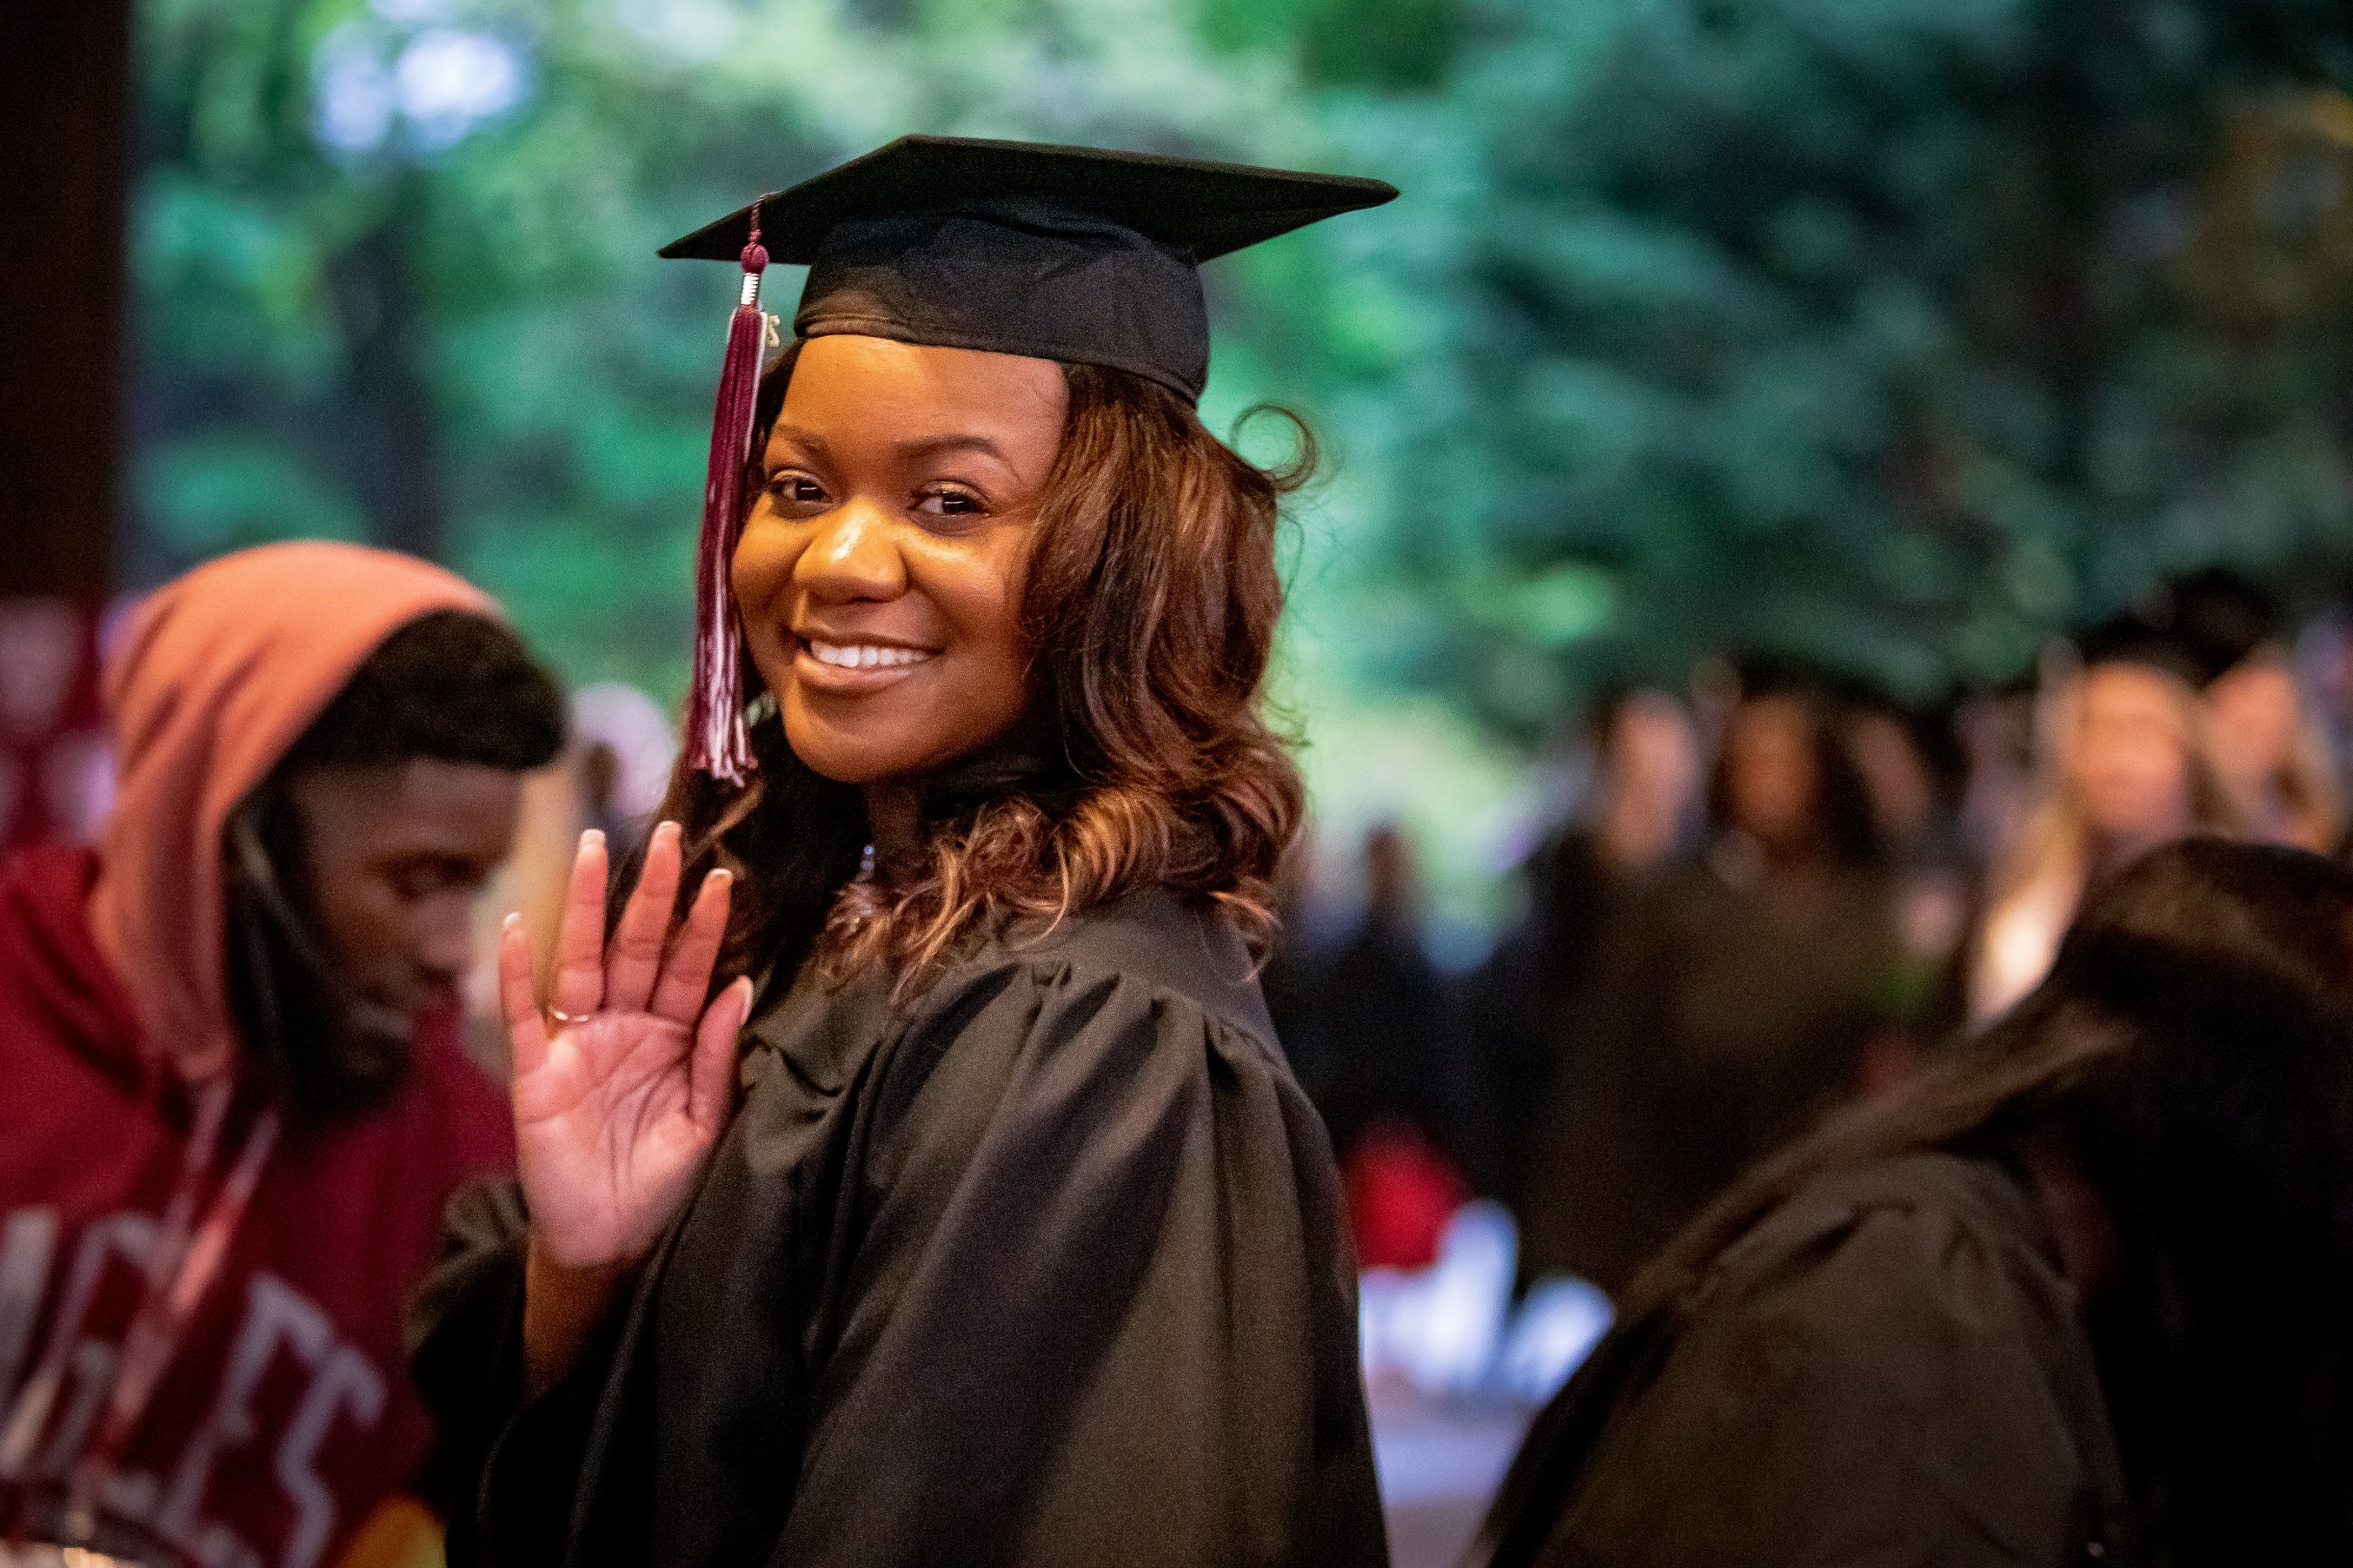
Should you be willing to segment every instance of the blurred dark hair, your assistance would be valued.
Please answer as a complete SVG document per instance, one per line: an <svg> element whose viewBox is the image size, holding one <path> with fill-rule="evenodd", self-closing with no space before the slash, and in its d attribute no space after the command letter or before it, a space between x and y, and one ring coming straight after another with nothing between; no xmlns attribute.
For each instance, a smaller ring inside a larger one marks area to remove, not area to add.
<svg viewBox="0 0 2353 1568"><path fill-rule="evenodd" d="M419 758L522 772L551 762L564 742L565 711L561 691L509 627L479 614L444 609L411 620L380 643L262 782L234 809L222 831L228 994L248 1074L306 1121L332 1120L363 1113L387 1100L406 1075L411 1020L387 1014L351 994L318 937L315 901L306 878L302 824L287 785L293 775L314 769L380 770Z"/></svg>
<svg viewBox="0 0 2353 1568"><path fill-rule="evenodd" d="M1811 688L1774 684L1745 691L1731 718L1709 774L1706 805L1712 828L1720 833L1734 826L1732 790L1735 753L1733 735L1742 711L1765 702L1787 703L1802 714L1813 773L1811 814L1819 841L1830 858L1851 867L1869 865L1878 858L1883 848L1866 786L1838 730L1834 710L1827 696Z"/></svg>
<svg viewBox="0 0 2353 1568"><path fill-rule="evenodd" d="M2278 636L2280 613L2277 596L2234 570L2215 564L2165 584L2158 595L2157 610L2173 634L2183 642L2201 667L2201 685L2229 670Z"/></svg>
<svg viewBox="0 0 2353 1568"><path fill-rule="evenodd" d="M714 982L776 965L787 974L814 949L844 969L882 961L909 985L984 922L1001 916L1051 920L1153 885L1219 900L1261 947L1274 927L1271 882L1303 811L1303 784L1259 703L1283 595L1274 549L1279 502L1312 468L1314 448L1303 426L1297 460L1271 469L1251 464L1208 431L1189 405L1152 383L1118 370L1066 364L1069 405L1061 445L1041 495L1020 610L1034 685L1029 751L976 758L934 782L923 805L927 839L921 868L856 882L867 833L862 793L817 775L793 753L771 702L750 733L757 771L740 790L679 765L662 811L681 823L687 861L680 908L712 866L738 872L729 931ZM765 381L755 421L755 470L797 357L794 350Z"/></svg>
<svg viewBox="0 0 2353 1568"><path fill-rule="evenodd" d="M2114 1213L2122 1249L2120 1279L2089 1313L2120 1442L2151 1532L2175 1564L2348 1560L2353 1549L2353 871L2300 850L2196 838L2160 848L2133 863L2089 897L2041 987L1953 1059L1877 1100L1855 1108L1753 1170L1688 1227L1638 1277L1622 1305L1628 1324L1688 1300L1714 1258L1771 1209L1823 1173L1938 1148L2015 1161L2029 1138L2057 1136Z"/></svg>
<svg viewBox="0 0 2353 1568"><path fill-rule="evenodd" d="M533 661L517 634L492 618L461 610L438 610L407 622L379 645L280 761L278 773L316 768L366 770L424 758L523 772L551 762L564 743L565 719L563 695L554 679Z"/></svg>

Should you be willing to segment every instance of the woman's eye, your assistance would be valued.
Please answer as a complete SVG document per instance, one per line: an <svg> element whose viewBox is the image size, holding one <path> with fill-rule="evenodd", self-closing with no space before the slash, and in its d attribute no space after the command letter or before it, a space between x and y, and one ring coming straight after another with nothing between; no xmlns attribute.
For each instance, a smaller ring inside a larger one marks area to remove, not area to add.
<svg viewBox="0 0 2353 1568"><path fill-rule="evenodd" d="M963 490L941 489L924 492L918 500L918 510L935 516L958 517L976 516L985 510L980 499Z"/></svg>
<svg viewBox="0 0 2353 1568"><path fill-rule="evenodd" d="M787 471L773 475L767 484L768 491L779 503L798 506L822 503L826 498L822 486L807 474Z"/></svg>

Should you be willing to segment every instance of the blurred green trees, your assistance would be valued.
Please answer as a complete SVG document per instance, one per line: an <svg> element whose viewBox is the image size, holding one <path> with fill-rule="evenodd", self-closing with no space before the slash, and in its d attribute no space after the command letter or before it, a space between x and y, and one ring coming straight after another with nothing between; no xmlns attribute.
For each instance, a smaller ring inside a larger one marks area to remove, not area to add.
<svg viewBox="0 0 2353 1568"><path fill-rule="evenodd" d="M438 553L501 593L570 674L681 686L704 425L731 284L722 269L657 262L653 248L718 213L909 130L1078 141L1385 174L1408 191L1398 205L1291 237L1208 269L1219 333L1212 425L1270 395L1307 411L1335 459L1300 512L1287 694L1325 745L1354 746L1370 697L1462 752L1476 733L1526 739L1599 680L1679 678L1698 653L1732 647L1817 658L1915 695L2018 671L2052 629L2125 603L2159 572L2227 559L2307 596L2337 587L2352 537L2353 10L2337 0L142 0L137 212L134 570L150 580L208 552L288 532L361 535ZM1475 814L1493 770L1432 763L1428 816Z"/></svg>
<svg viewBox="0 0 2353 1568"><path fill-rule="evenodd" d="M2299 0L1533 0L1488 9L1438 99L1416 107L1431 142L1465 138L1477 151L1440 163L1443 239L1407 266L1430 321L1398 384L1423 386L1385 446L1392 578L1447 585L1418 604L1394 654L1508 727L1539 727L1563 697L1611 675L1674 679L1706 648L1774 650L1870 676L1911 697L2025 669L2040 640L2074 618L2115 610L2164 572L2229 559L2306 595L2338 585L2353 533L2346 458L2353 430L2353 8Z"/></svg>
<svg viewBox="0 0 2353 1568"><path fill-rule="evenodd" d="M138 17L142 106L132 239L137 315L131 564L147 581L229 547L297 533L360 537L441 557L495 589L573 679L623 676L668 693L682 689L688 649L690 574L712 393L733 284L726 269L656 260L657 246L741 204L910 130L1082 140L1275 161L1308 157L1315 135L1290 64L1272 47L1212 48L1181 15L1146 0L934 0L923 5L814 0L146 0ZM769 300L788 314L798 277L780 268Z"/></svg>

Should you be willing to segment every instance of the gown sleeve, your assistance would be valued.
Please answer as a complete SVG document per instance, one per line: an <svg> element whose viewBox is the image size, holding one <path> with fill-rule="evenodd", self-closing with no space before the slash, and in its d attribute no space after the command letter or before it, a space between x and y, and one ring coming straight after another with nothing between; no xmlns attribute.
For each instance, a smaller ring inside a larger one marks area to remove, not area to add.
<svg viewBox="0 0 2353 1568"><path fill-rule="evenodd" d="M880 1073L872 1134L852 1162L853 1239L819 1316L818 1373L798 1489L774 1559L778 1568L991 1561L1037 1564L1381 1563L1387 1556L1357 1369L1354 1271L1321 1124L1269 1046L1187 1000L1132 978L1043 964L1007 964L927 1003Z"/></svg>
<svg viewBox="0 0 2353 1568"><path fill-rule="evenodd" d="M456 1521L468 1515L487 1450L521 1400L521 1320L527 1220L519 1187L512 1180L477 1182L459 1190L445 1211L441 1254L408 1302L406 1320L411 1378L436 1424L437 1442L418 1490L446 1519Z"/></svg>
<svg viewBox="0 0 2353 1568"><path fill-rule="evenodd" d="M460 1190L446 1210L442 1256L411 1299L407 1316L411 1376L436 1425L437 1443L419 1481L418 1491L448 1522L447 1559L453 1566L554 1563L563 1547L581 1461L612 1351L610 1331L593 1336L577 1366L533 1400L525 1398L522 1336L527 1215L519 1184L509 1178L480 1182Z"/></svg>

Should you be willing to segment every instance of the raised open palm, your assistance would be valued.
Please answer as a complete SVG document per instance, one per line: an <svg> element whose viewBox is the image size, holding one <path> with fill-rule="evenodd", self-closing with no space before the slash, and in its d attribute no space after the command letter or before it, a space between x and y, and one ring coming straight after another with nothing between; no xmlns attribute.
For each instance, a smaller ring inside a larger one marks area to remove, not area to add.
<svg viewBox="0 0 2353 1568"><path fill-rule="evenodd" d="M679 829L665 822L652 835L643 870L608 946L603 938L607 856L601 834L584 834L562 917L549 1011L544 1014L533 993L528 948L518 917L508 919L500 954L501 1000L514 1054L513 1103L519 1166L537 1247L565 1268L588 1269L631 1263L647 1252L673 1217L727 1113L733 1075L735 1040L748 1013L751 985L742 979L703 1005L726 921L731 884L724 870L708 876L673 941L664 942L681 872Z"/></svg>

